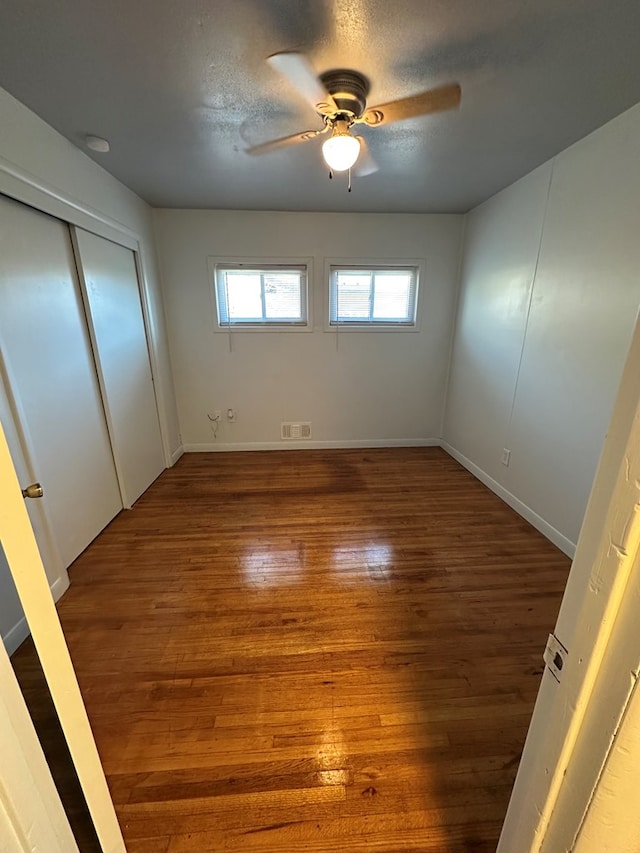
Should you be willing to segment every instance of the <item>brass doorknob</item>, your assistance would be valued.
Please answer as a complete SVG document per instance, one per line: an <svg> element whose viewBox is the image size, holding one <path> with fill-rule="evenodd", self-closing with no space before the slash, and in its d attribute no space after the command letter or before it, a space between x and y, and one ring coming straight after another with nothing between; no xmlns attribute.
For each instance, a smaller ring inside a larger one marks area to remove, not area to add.
<svg viewBox="0 0 640 853"><path fill-rule="evenodd" d="M22 490L22 494L24 498L32 498L30 499L41 498L43 495L43 489L40 483L33 483L28 486Z"/></svg>

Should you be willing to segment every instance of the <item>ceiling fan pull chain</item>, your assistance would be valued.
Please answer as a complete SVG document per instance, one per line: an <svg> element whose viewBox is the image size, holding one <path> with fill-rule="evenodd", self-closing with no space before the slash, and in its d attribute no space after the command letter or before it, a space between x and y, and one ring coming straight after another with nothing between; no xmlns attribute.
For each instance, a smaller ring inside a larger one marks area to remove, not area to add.
<svg viewBox="0 0 640 853"><path fill-rule="evenodd" d="M328 175L329 173L329 179L332 180L333 178L333 174L331 169L330 168Z"/></svg>
<svg viewBox="0 0 640 853"><path fill-rule="evenodd" d="M348 170L348 192L351 193L352 189L351 181L351 177L352 171L350 167Z"/></svg>

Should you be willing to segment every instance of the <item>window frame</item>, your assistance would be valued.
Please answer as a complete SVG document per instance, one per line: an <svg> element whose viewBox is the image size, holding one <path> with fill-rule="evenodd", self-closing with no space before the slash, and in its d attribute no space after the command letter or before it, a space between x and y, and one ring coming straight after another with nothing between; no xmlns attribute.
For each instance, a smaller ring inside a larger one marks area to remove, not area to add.
<svg viewBox="0 0 640 853"><path fill-rule="evenodd" d="M420 332L422 303L424 299L424 273L425 263L424 259L408 258L368 258L364 259L354 258L325 258L325 331L334 333L361 332L369 333L382 332L411 333ZM359 270L372 272L410 269L415 270L416 281L413 322L357 320L348 322L332 322L331 310L332 306L333 278L334 272L338 270Z"/></svg>
<svg viewBox="0 0 640 853"><path fill-rule="evenodd" d="M209 256L207 260L213 312L213 330L217 333L241 332L258 333L290 332L295 333L313 331L312 302L310 295L310 284L313 280L312 257L265 257ZM236 322L220 321L219 305L218 270L225 267L252 270L280 269L283 273L292 270L299 272L301 267L304 268L301 292L304 317L302 321L284 321L280 319Z"/></svg>

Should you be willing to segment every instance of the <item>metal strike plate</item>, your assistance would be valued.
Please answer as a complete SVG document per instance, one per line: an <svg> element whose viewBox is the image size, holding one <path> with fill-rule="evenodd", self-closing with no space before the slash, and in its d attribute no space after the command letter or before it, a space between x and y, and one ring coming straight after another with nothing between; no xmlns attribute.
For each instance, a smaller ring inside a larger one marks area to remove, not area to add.
<svg viewBox="0 0 640 853"><path fill-rule="evenodd" d="M543 658L549 670L556 680L560 682L562 672L566 664L568 655L568 651L554 634L550 634L544 651Z"/></svg>

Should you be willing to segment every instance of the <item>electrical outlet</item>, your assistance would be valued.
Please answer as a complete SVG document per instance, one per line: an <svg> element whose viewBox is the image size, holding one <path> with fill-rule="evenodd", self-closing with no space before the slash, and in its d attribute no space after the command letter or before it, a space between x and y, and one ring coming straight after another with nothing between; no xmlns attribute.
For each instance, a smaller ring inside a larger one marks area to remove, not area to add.
<svg viewBox="0 0 640 853"><path fill-rule="evenodd" d="M237 418L237 414L236 410L230 407L226 411L226 413L227 421L231 422L235 422Z"/></svg>
<svg viewBox="0 0 640 853"><path fill-rule="evenodd" d="M501 460L501 462L504 466L508 467L510 462L510 455L511 451L507 448L503 448Z"/></svg>

